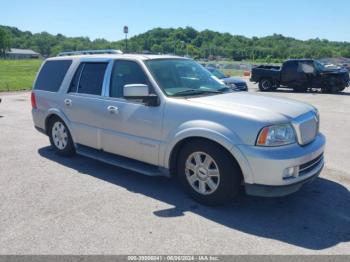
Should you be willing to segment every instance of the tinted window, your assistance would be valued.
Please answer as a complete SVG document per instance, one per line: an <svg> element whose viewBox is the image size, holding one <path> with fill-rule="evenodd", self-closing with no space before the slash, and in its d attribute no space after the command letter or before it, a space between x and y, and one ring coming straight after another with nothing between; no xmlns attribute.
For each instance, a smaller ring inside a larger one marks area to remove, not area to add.
<svg viewBox="0 0 350 262"><path fill-rule="evenodd" d="M135 62L131 61L124 61L120 60L115 62L111 78L110 91L110 97L123 97L123 89L124 85L131 84L141 84L150 85L146 76L139 64Z"/></svg>
<svg viewBox="0 0 350 262"><path fill-rule="evenodd" d="M39 90L43 90L47 91L56 92L58 91L67 72L72 62L71 60L56 60L54 61L46 61L39 74L35 84L34 89Z"/></svg>
<svg viewBox="0 0 350 262"><path fill-rule="evenodd" d="M77 69L73 78L71 82L70 87L68 92L73 92L73 93L77 92L77 89L79 82L82 70L84 66L84 63L83 63L79 65L78 69Z"/></svg>
<svg viewBox="0 0 350 262"><path fill-rule="evenodd" d="M285 71L288 71L288 73L292 73L297 71L298 66L298 62L296 62L292 61L294 62L289 62L285 63L284 68Z"/></svg>
<svg viewBox="0 0 350 262"><path fill-rule="evenodd" d="M85 63L82 69L82 71L78 87L78 93L90 94L95 95L101 95L104 77L105 72L107 65L107 63Z"/></svg>

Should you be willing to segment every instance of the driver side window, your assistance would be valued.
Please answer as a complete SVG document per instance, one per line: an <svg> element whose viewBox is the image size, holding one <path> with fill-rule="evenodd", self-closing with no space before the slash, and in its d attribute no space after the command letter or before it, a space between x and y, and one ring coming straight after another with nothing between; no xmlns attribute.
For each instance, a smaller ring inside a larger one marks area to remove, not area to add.
<svg viewBox="0 0 350 262"><path fill-rule="evenodd" d="M133 61L123 60L117 60L114 64L111 77L110 86L109 96L118 98L123 97L123 86L130 84L143 84L148 85L151 89L151 85L147 77L139 64Z"/></svg>
<svg viewBox="0 0 350 262"><path fill-rule="evenodd" d="M299 62L298 72L308 74L312 74L316 71L315 70L313 63L307 62Z"/></svg>

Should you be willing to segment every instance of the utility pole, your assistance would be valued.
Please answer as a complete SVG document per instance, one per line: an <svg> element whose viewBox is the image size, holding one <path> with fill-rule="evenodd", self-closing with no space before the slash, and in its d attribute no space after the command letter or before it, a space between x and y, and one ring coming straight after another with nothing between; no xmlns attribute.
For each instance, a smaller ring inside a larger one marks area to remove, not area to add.
<svg viewBox="0 0 350 262"><path fill-rule="evenodd" d="M125 51L127 54L128 50L128 42L127 35L129 31L128 26L124 26L123 31L125 35Z"/></svg>

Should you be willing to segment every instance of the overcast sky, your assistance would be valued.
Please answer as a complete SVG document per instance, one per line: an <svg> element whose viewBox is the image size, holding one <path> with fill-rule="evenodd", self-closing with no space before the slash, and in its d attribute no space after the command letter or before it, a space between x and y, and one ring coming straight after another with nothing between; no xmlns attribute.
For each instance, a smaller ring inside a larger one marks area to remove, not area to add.
<svg viewBox="0 0 350 262"><path fill-rule="evenodd" d="M17 0L2 1L1 6L0 24L17 27L22 30L28 30L36 33L44 31L54 34L61 33L68 36L87 36L92 39L103 38L110 40L118 40L124 37L122 31L123 25L129 25L131 35L139 34L155 27L180 27L191 26L198 30L209 29L221 32L227 32L247 36L264 36L277 33L302 39L317 38L350 42L350 0L257 0L128 0L94 0L35 0L29 1Z"/></svg>

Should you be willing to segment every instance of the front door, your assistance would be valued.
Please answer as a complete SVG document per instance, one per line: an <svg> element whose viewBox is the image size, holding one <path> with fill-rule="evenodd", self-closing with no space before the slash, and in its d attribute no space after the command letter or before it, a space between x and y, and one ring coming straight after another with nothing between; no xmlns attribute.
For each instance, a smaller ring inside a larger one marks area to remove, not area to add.
<svg viewBox="0 0 350 262"><path fill-rule="evenodd" d="M152 86L141 66L136 61L122 60L116 60L112 69L109 87L104 106L106 113L104 117L104 126L102 134L102 147L104 151L124 156L151 164L158 165L158 159L162 126L163 104L156 107L146 106L141 101L133 100L127 100L123 98L123 86L129 84L146 84L153 90Z"/></svg>

